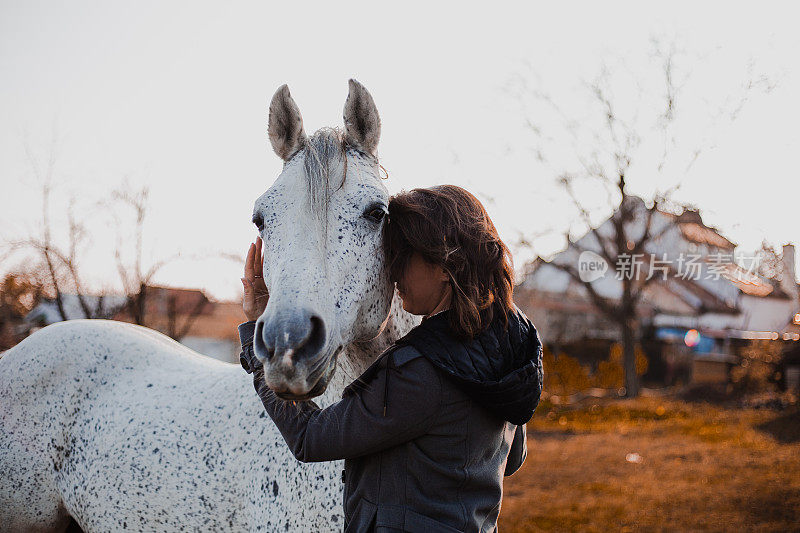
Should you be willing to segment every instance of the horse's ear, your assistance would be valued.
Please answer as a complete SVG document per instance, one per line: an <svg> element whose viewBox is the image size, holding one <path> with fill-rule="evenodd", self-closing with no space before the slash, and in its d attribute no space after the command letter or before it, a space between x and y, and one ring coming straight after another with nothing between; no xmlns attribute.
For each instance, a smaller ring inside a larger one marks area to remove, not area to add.
<svg viewBox="0 0 800 533"><path fill-rule="evenodd" d="M355 80L349 79L349 93L344 108L345 138L347 142L368 153L375 155L380 136L381 124L376 106L372 97L365 87Z"/></svg>
<svg viewBox="0 0 800 533"><path fill-rule="evenodd" d="M271 144L275 153L285 161L289 160L293 155L305 145L306 135L304 131L302 118L298 107L291 96L288 87L285 83L277 90L272 99L269 110L269 116L268 133Z"/></svg>

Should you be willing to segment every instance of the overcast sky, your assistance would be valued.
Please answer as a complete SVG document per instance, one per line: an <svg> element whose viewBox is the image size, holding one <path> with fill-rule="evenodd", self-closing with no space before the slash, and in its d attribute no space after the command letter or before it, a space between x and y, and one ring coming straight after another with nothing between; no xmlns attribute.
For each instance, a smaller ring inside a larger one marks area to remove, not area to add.
<svg viewBox="0 0 800 533"><path fill-rule="evenodd" d="M268 102L279 85L288 83L309 133L323 126L340 126L348 79L353 76L367 87L377 103L383 126L379 155L390 176L386 183L390 191L450 182L469 189L483 201L506 243L514 244L521 235L535 236L533 250L514 247L517 268L537 253L547 257L564 246L564 231L581 232L580 219L556 179L561 172L580 170L578 158L600 148L592 132L602 132L602 112L585 86L605 69L616 110L635 127L642 140L628 175L629 191L646 196L680 182L675 199L699 206L704 220L740 246L736 253L755 250L764 238L773 244L800 243L798 223L800 124L798 61L800 33L784 4L761 4L737 11L727 2L670 2L661 13L643 2L495 3L483 10L467 10L464 3L383 3L99 2L2 1L0 13L0 238L15 238L40 230L40 189L27 153L44 166L52 138L56 138L54 221L61 221L66 199L73 193L95 243L85 254L84 269L94 284L118 283L111 249L116 228L90 206L127 177L132 187L150 186L150 212L145 230L146 264L180 250L187 254L244 253L256 234L250 220L253 203L278 176L282 163L272 152L266 135ZM202 288L218 299L238 299L242 264L218 259L173 262L156 275L157 283ZM665 138L655 124L663 105L663 73L652 38L660 40L665 51L674 43L676 84L680 86L668 165L657 169ZM589 182L578 191L600 221L610 213L603 193ZM735 121L729 112L738 109L745 81L756 80ZM549 95L555 107L533 96L535 91ZM577 139L564 124L576 125ZM689 165L696 148L701 155Z"/></svg>

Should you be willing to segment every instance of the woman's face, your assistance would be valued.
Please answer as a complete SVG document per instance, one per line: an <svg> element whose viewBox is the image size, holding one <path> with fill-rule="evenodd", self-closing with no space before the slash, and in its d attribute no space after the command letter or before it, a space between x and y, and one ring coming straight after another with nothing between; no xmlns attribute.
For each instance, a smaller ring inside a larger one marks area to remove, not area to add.
<svg viewBox="0 0 800 533"><path fill-rule="evenodd" d="M444 269L437 265L426 262L418 252L414 252L408 262L402 279L397 282L397 286L404 310L414 315L428 315L437 308L450 289L449 278Z"/></svg>

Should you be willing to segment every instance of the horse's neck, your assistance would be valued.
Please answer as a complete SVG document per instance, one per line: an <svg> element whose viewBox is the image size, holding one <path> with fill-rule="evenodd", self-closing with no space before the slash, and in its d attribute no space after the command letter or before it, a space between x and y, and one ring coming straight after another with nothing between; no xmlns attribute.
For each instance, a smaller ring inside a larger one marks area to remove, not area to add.
<svg viewBox="0 0 800 533"><path fill-rule="evenodd" d="M324 393L317 399L321 405L326 406L340 400L344 388L357 378L376 358L382 352L420 322L420 317L406 312L402 307L402 302L395 292L385 327L377 337L368 341L351 343L338 355L337 369Z"/></svg>

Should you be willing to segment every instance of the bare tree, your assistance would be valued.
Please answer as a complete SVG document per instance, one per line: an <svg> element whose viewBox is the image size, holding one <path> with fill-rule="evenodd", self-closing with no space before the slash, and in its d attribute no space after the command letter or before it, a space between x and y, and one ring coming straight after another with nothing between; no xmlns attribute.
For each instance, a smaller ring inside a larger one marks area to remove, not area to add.
<svg viewBox="0 0 800 533"><path fill-rule="evenodd" d="M163 267L184 256L183 252L177 252L165 258L154 261L148 266L144 267L143 247L145 224L149 208L149 187L145 186L139 189L132 188L126 178L120 186L113 190L106 205L118 228L128 227L120 214L126 210L133 213L133 257L126 261L122 253L125 248L125 238L121 231L117 231L114 258L123 288L127 297L126 306L127 312L134 323L145 326L149 324L147 315L148 305L148 295L152 292L153 278ZM204 296L196 301L187 305L178 303L173 295L169 295L166 309L167 321L165 333L176 340L180 340L187 334L194 322L210 303Z"/></svg>
<svg viewBox="0 0 800 533"><path fill-rule="evenodd" d="M575 171L560 171L552 167L560 184L567 193L581 220L599 246L600 254L609 265L619 265L623 255L649 257L645 250L650 242L657 240L669 227L654 232L652 225L655 213L673 204L672 196L680 186L680 182L662 191L657 190L641 210L642 201L628 191L628 174L643 139L637 130L638 108L630 121L621 116L609 85L611 70L604 64L598 77L586 86L592 96L594 108L601 118L603 132L590 132L590 141L579 141L579 134L588 132L588 127L583 122L571 119L553 99L541 90L529 88L524 78L520 80L520 98L531 96L556 112L565 122L565 128L571 135L579 168ZM622 263L621 296L617 299L611 299L598 293L591 281L584 281L574 266L553 261L548 264L560 269L585 288L594 306L611 321L619 326L622 339L625 376L625 396L634 398L640 392L636 366L635 347L639 337L640 309L645 287L658 277L643 278L635 264ZM676 140L673 133L684 86L691 75L678 79L676 68L677 51L674 43L666 50L658 39L652 39L655 58L659 61L664 87L654 129L663 137L663 147L655 161L651 161L657 173L662 173L666 162L671 159ZM583 179L599 183L605 192L607 207L612 213L610 218L611 234L603 234L591 220L589 207L577 195L578 181ZM762 88L769 93L775 85L765 76L755 78L750 77L728 116L733 122L754 89ZM550 166L544 144L553 138L545 134L544 128L528 116L525 123L538 141L535 151L540 162ZM691 150L683 169L686 173L696 161L705 147L700 146ZM588 249L571 238L572 227L564 233L568 246L582 252ZM715 123L724 115L721 111L714 119ZM637 82L640 96L645 92Z"/></svg>
<svg viewBox="0 0 800 533"><path fill-rule="evenodd" d="M47 158L44 164L33 152L28 144L24 144L25 155L34 176L41 189L41 222L38 233L33 233L24 238L9 240L2 244L4 259L20 251L33 251L40 264L27 270L37 272L35 277L40 284L39 291L54 301L62 321L69 318L64 303L64 295L71 291L75 294L84 319L104 317L108 311L104 306L104 295L100 293L94 303L87 298L86 285L81 275L80 260L81 250L91 243L87 229L86 214L89 210L84 210L84 218L77 218L76 213L77 200L73 194L69 196L66 218L66 246L59 245L53 235L53 223L51 203L54 188L53 182L57 159L57 140L54 132L51 142Z"/></svg>
<svg viewBox="0 0 800 533"><path fill-rule="evenodd" d="M143 249L144 227L148 210L148 187L133 190L125 180L105 199L79 206L74 194L68 197L65 216L54 217L52 202L58 152L57 137L54 132L44 163L25 142L24 147L26 157L41 194L41 218L37 230L22 238L6 240L0 244L0 261L4 261L20 252L27 253L33 252L35 258L28 270L36 273L26 277L38 284L38 294L52 300L62 320L76 318L74 311L68 312L64 296L74 294L81 318L106 318L113 310L108 304L109 288L90 296L84 279L85 269L81 260L85 250L92 242L89 230L88 215L98 209L111 213L118 229L113 254L126 298L125 306L135 324L146 325L146 302L149 288L157 271L183 255L179 252L156 261L147 268L143 267ZM192 302L188 309L184 304L169 303L165 312L168 318L167 334L178 340L185 336L194 321L210 302L204 295L199 302ZM127 262L123 252L131 246L123 235L122 228L132 226L124 216L125 210L133 210L133 259ZM216 255L243 263L244 259L229 253ZM66 242L63 246L57 242L56 233L65 234ZM16 266L14 273L17 277L25 274ZM53 227L56 220L63 225ZM59 232L62 226L66 231ZM194 258L190 255L183 258Z"/></svg>

